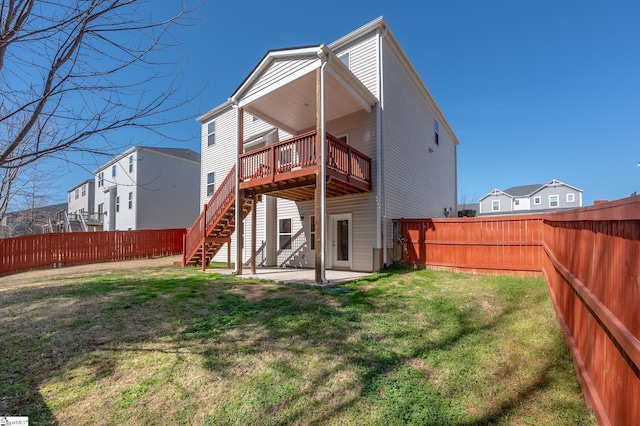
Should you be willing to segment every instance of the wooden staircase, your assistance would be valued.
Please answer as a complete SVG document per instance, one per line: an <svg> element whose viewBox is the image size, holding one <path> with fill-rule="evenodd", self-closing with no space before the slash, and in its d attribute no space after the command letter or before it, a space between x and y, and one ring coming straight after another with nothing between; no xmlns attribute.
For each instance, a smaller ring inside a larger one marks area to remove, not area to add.
<svg viewBox="0 0 640 426"><path fill-rule="evenodd" d="M226 242L230 246L232 235L236 227L236 207L235 203L236 185L236 170L235 165L228 174L223 182L208 203L204 206L203 210L185 236L183 254L183 266L200 264L204 269L223 246ZM245 199L242 206L242 220L246 217L251 210L251 199ZM228 264L231 259L228 255Z"/></svg>

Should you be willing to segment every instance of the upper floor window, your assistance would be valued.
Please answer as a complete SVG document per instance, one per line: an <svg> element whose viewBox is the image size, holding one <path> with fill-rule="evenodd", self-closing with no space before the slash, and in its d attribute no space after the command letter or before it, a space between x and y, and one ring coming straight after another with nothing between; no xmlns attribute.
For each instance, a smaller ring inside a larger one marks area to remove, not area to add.
<svg viewBox="0 0 640 426"><path fill-rule="evenodd" d="M535 198L534 196L534 205L540 205L541 203L541 198L540 196L536 196Z"/></svg>
<svg viewBox="0 0 640 426"><path fill-rule="evenodd" d="M255 122L259 121L259 118L258 117L254 115L253 117L252 115L252 121Z"/></svg>
<svg viewBox="0 0 640 426"><path fill-rule="evenodd" d="M82 197L85 197L86 195L86 190L87 186L86 184L82 186Z"/></svg>
<svg viewBox="0 0 640 426"><path fill-rule="evenodd" d="M570 203L573 202L575 202L575 194L573 193L570 193L566 194L566 201Z"/></svg>
<svg viewBox="0 0 640 426"><path fill-rule="evenodd" d="M133 207L133 194L134 193L130 192L128 194L128 209L132 209Z"/></svg>
<svg viewBox="0 0 640 426"><path fill-rule="evenodd" d="M439 123L438 121L434 119L434 141L436 145L439 145Z"/></svg>
<svg viewBox="0 0 640 426"><path fill-rule="evenodd" d="M104 172L100 172L99 174L98 172L98 187L103 187L104 185Z"/></svg>
<svg viewBox="0 0 640 426"><path fill-rule="evenodd" d="M347 68L350 68L350 52L347 52L343 54L337 57Z"/></svg>
<svg viewBox="0 0 640 426"><path fill-rule="evenodd" d="M215 176L214 172L211 172L207 174L207 196L209 197L214 195L215 187L215 183L214 185L215 180Z"/></svg>
<svg viewBox="0 0 640 426"><path fill-rule="evenodd" d="M133 168L134 160L133 155L130 155L128 159L129 163L129 173L131 173L133 172Z"/></svg>
<svg viewBox="0 0 640 426"><path fill-rule="evenodd" d="M500 200L493 200L492 203L492 211L500 211Z"/></svg>
<svg viewBox="0 0 640 426"><path fill-rule="evenodd" d="M119 212L120 206L120 197L118 196L116 196L116 200L115 209L116 212Z"/></svg>
<svg viewBox="0 0 640 426"><path fill-rule="evenodd" d="M520 206L520 199L515 199L514 201L514 205L516 206Z"/></svg>
<svg viewBox="0 0 640 426"><path fill-rule="evenodd" d="M116 176L117 166L118 165L113 165L112 168L112 177L115 177Z"/></svg>
<svg viewBox="0 0 640 426"><path fill-rule="evenodd" d="M207 132L208 146L211 146L215 144L215 139L216 125L215 121L213 121L207 124Z"/></svg>
<svg viewBox="0 0 640 426"><path fill-rule="evenodd" d="M559 196L557 195L550 195L549 198L549 207L558 207L559 205Z"/></svg>
<svg viewBox="0 0 640 426"><path fill-rule="evenodd" d="M79 189L75 189L75 199L78 199L79 197Z"/></svg>

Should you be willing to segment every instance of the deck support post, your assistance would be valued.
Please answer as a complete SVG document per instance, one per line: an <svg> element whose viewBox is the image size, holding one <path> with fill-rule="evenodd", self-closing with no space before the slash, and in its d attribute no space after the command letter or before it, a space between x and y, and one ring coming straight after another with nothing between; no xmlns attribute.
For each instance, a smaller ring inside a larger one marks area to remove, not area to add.
<svg viewBox="0 0 640 426"><path fill-rule="evenodd" d="M244 109L237 106L236 107L237 152L236 159L236 180L235 221L236 247L236 260L235 271L237 275L242 275L243 259L242 253L243 251L243 234L244 234L242 217L244 200L243 197L243 192L240 188L240 178L242 171L242 166L239 162L240 155L243 155L244 123Z"/></svg>
<svg viewBox="0 0 640 426"><path fill-rule="evenodd" d="M252 253L251 262L251 271L252 275L256 275L256 254L257 250L256 245L256 238L257 240L256 229L257 215L256 211L257 203L257 198L254 193L251 203L251 221L252 225L251 232L251 249Z"/></svg>
<svg viewBox="0 0 640 426"><path fill-rule="evenodd" d="M318 284L326 284L326 266L325 262L326 252L326 149L325 96L325 73L324 69L327 63L328 58L325 52L319 52L319 56L322 62L322 66L316 70L316 143L315 141L316 162L320 168L316 176L316 184L314 198L314 210L316 231L315 236L315 282Z"/></svg>
<svg viewBox="0 0 640 426"><path fill-rule="evenodd" d="M206 272L206 249L207 227L207 203L205 203L203 209L204 213L203 217L202 232L202 256L201 260L202 266L202 272Z"/></svg>

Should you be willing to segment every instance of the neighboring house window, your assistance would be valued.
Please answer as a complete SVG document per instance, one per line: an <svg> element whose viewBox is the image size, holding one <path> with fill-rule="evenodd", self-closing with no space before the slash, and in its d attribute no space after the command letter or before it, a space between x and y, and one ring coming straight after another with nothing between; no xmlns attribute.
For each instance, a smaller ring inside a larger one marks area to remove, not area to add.
<svg viewBox="0 0 640 426"><path fill-rule="evenodd" d="M343 54L337 57L347 68L350 68L350 52L347 52Z"/></svg>
<svg viewBox="0 0 640 426"><path fill-rule="evenodd" d="M215 121L211 121L213 122L208 123L207 131L208 139L208 146L211 146L215 144L215 139L216 125Z"/></svg>
<svg viewBox="0 0 640 426"><path fill-rule="evenodd" d="M131 209L133 208L133 194L134 193L130 192L128 194L128 208Z"/></svg>
<svg viewBox="0 0 640 426"><path fill-rule="evenodd" d="M569 203L575 202L575 194L573 193L569 193L567 194L566 195L566 201Z"/></svg>
<svg viewBox="0 0 640 426"><path fill-rule="evenodd" d="M207 174L207 196L209 197L214 195L215 189L214 180L215 182L215 176L214 172L211 172Z"/></svg>
<svg viewBox="0 0 640 426"><path fill-rule="evenodd" d="M559 196L557 195L550 195L549 198L549 207L558 207L559 205Z"/></svg>
<svg viewBox="0 0 640 426"><path fill-rule="evenodd" d="M82 197L85 197L86 195L86 185L83 185L82 188Z"/></svg>
<svg viewBox="0 0 640 426"><path fill-rule="evenodd" d="M520 200L519 199L515 199L514 201L514 205L517 206L521 205L520 204Z"/></svg>
<svg viewBox="0 0 640 426"><path fill-rule="evenodd" d="M116 175L117 167L118 166L114 165L112 167L112 177L115 177Z"/></svg>
<svg viewBox="0 0 640 426"><path fill-rule="evenodd" d="M292 226L290 217L286 219L280 219L278 228L279 238L279 250L291 249Z"/></svg>
<svg viewBox="0 0 640 426"><path fill-rule="evenodd" d="M315 216L310 216L310 248L311 250L315 250Z"/></svg>
<svg viewBox="0 0 640 426"><path fill-rule="evenodd" d="M129 158L129 173L132 173L133 171L133 155L130 155Z"/></svg>
<svg viewBox="0 0 640 426"><path fill-rule="evenodd" d="M535 198L534 196L534 205L540 205L541 203L541 198L540 196L536 196Z"/></svg>
<svg viewBox="0 0 640 426"><path fill-rule="evenodd" d="M99 216L103 216L102 215L104 212L104 203L99 203L98 206L98 212Z"/></svg>
<svg viewBox="0 0 640 426"><path fill-rule="evenodd" d="M100 172L98 175L98 187L100 187L104 186L104 172Z"/></svg>
<svg viewBox="0 0 640 426"><path fill-rule="evenodd" d="M500 200L493 200L492 203L492 211L500 211Z"/></svg>
<svg viewBox="0 0 640 426"><path fill-rule="evenodd" d="M439 125L438 121L434 119L434 140L437 146L438 144L439 146Z"/></svg>
<svg viewBox="0 0 640 426"><path fill-rule="evenodd" d="M116 202L115 211L118 212L119 212L120 204L120 197L118 196L116 196Z"/></svg>
<svg viewBox="0 0 640 426"><path fill-rule="evenodd" d="M79 197L79 189L76 189L75 192L75 199L78 199Z"/></svg>

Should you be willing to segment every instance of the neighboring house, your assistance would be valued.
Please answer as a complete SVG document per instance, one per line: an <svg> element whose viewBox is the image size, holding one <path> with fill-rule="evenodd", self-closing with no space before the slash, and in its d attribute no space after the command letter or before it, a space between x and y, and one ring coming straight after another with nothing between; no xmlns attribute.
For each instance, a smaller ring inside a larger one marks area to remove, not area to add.
<svg viewBox="0 0 640 426"><path fill-rule="evenodd" d="M515 186L505 190L494 189L480 199L479 215L528 213L563 210L582 207L582 190L554 179L547 183L519 186Z"/></svg>
<svg viewBox="0 0 640 426"><path fill-rule="evenodd" d="M60 211L57 220L58 230L62 232L81 231L98 231L102 230L102 217L94 212L95 206L95 179L89 179L76 185L68 191L68 202L66 211Z"/></svg>
<svg viewBox="0 0 640 426"><path fill-rule="evenodd" d="M135 146L95 170L95 206L94 211L104 218L103 230L131 230L177 228L187 227L191 225L199 213L198 197L200 166L200 154L188 149L178 148L167 148Z"/></svg>
<svg viewBox="0 0 640 426"><path fill-rule="evenodd" d="M202 263L203 245L207 260L227 261L228 249L241 274L243 265L254 261L259 266L316 267L316 282L324 282L326 267L374 272L393 261L393 245L400 239L393 219L456 216L457 185L456 154L458 139L385 21L381 17L332 43L272 50L267 53L226 102L198 118L202 126L201 204L208 203L206 239L202 237L203 223L199 218L187 237L186 262ZM245 232L235 232L235 224L242 221ZM255 212L255 219L247 217L250 211Z"/></svg>

